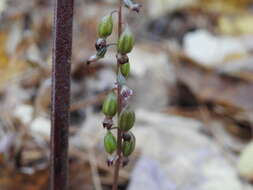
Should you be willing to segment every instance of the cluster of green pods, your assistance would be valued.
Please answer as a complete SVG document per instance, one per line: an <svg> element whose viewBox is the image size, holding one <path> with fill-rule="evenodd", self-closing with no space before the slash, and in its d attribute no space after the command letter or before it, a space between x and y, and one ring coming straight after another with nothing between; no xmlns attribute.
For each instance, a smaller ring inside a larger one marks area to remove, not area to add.
<svg viewBox="0 0 253 190"><path fill-rule="evenodd" d="M118 121L118 125L117 129L120 129L122 132L124 137L123 138L122 152L124 156L128 157L133 151L135 147L135 138L133 134L130 130L134 125L135 121L135 112L128 107L127 107L122 110L122 111L119 116ZM113 92L109 93L104 101L103 106L103 112L107 119L108 118L112 118L116 115L117 111L117 98L116 93ZM115 137L110 130L110 128L107 129L109 129L106 134L104 138L104 143L105 151L110 154L114 153L117 148L117 141Z"/></svg>
<svg viewBox="0 0 253 190"><path fill-rule="evenodd" d="M125 27L118 40L115 44L117 49L117 54L116 58L119 65L119 72L117 77L116 90L114 89L107 95L103 103L102 111L105 116L105 118L103 122L103 126L108 130L104 138L104 149L108 154L113 155L118 148L121 148L122 152L121 153L124 159L123 160L128 160L128 157L131 155L135 148L135 138L134 134L130 131L134 125L135 121L135 112L131 110L128 104L128 99L132 94L132 90L126 87L125 81L128 76L129 78L130 70L130 65L128 55L132 50L134 46L135 40L133 35L127 24ZM98 25L98 38L95 45L97 52L95 55L91 56L87 63L95 62L104 57L107 51L107 48L112 45L107 43L107 38L112 34L114 25L113 20L112 13L102 18ZM135 12L139 12L141 6L131 0L123 0L125 7L126 7ZM113 129L120 130L122 142L117 144L117 139L112 132ZM118 112L118 117L117 126L113 126L113 118ZM122 98L119 102L123 105L118 105L118 98ZM118 147L119 144L123 147Z"/></svg>

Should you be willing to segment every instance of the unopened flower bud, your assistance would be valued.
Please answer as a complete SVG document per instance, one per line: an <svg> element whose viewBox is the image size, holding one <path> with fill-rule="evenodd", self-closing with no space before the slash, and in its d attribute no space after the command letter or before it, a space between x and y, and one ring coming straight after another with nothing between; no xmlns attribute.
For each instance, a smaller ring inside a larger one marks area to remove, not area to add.
<svg viewBox="0 0 253 190"><path fill-rule="evenodd" d="M124 2L125 6L131 10L136 12L139 13L140 12L140 8L143 7L139 4L135 3L131 0L124 0Z"/></svg>
<svg viewBox="0 0 253 190"><path fill-rule="evenodd" d="M120 70L123 76L127 78L129 76L130 70L130 63L128 62L122 65L120 65Z"/></svg>
<svg viewBox="0 0 253 190"><path fill-rule="evenodd" d="M128 63L129 61L129 59L127 55L125 54L118 53L116 56L119 64L123 65L124 64Z"/></svg>
<svg viewBox="0 0 253 190"><path fill-rule="evenodd" d="M127 98L131 97L133 94L133 90L128 87L125 85L123 85L121 89L121 92L120 93L122 97Z"/></svg>
<svg viewBox="0 0 253 190"><path fill-rule="evenodd" d="M96 42L95 47L97 51L101 50L102 48L106 48L107 46L106 39L102 38L99 38Z"/></svg>
<svg viewBox="0 0 253 190"><path fill-rule="evenodd" d="M133 48L134 44L134 37L132 33L129 28L130 27L126 27L126 28L122 34L121 35L118 42L118 51L119 53L124 54L130 53Z"/></svg>
<svg viewBox="0 0 253 190"><path fill-rule="evenodd" d="M134 111L130 110L129 108L125 108L120 114L119 119L119 128L123 131L129 131L133 126L135 122L135 115Z"/></svg>
<svg viewBox="0 0 253 190"><path fill-rule="evenodd" d="M104 147L106 152L110 154L111 154L115 151L117 147L117 143L116 139L113 134L109 131L108 131L104 138Z"/></svg>
<svg viewBox="0 0 253 190"><path fill-rule="evenodd" d="M124 141L123 144L122 152L125 157L127 157L132 154L133 150L134 152L136 140L134 135L133 134L132 132L131 134L131 140L129 141Z"/></svg>
<svg viewBox="0 0 253 190"><path fill-rule="evenodd" d="M113 125L113 121L111 117L105 117L104 121L103 122L103 127L109 130L109 128L110 130Z"/></svg>
<svg viewBox="0 0 253 190"><path fill-rule="evenodd" d="M116 113L117 111L117 97L115 93L113 92L112 92L108 94L103 104L103 106L102 110L105 115L112 118Z"/></svg>
<svg viewBox="0 0 253 190"><path fill-rule="evenodd" d="M103 17L100 23L99 24L98 30L98 34L100 38L106 38L111 35L113 28L113 22L112 15L108 15L104 17Z"/></svg>

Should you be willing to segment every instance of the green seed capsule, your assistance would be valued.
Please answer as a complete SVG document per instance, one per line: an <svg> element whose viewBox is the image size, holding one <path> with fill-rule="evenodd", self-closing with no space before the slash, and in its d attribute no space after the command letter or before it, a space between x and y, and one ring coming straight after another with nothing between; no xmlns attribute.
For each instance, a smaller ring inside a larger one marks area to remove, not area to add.
<svg viewBox="0 0 253 190"><path fill-rule="evenodd" d="M106 38L112 34L113 26L113 19L111 15L109 15L104 17L103 17L99 24L98 29L98 34L100 38Z"/></svg>
<svg viewBox="0 0 253 190"><path fill-rule="evenodd" d="M112 93L109 93L104 101L102 110L105 115L109 117L113 117L116 114L117 110L117 97L115 93L114 92L110 92Z"/></svg>
<svg viewBox="0 0 253 190"><path fill-rule="evenodd" d="M129 131L133 126L135 122L135 113L127 108L128 109L124 109L121 113L119 117L119 128L124 131Z"/></svg>
<svg viewBox="0 0 253 190"><path fill-rule="evenodd" d="M123 54L125 54L130 53L133 48L134 44L134 40L135 41L132 33L129 28L130 27L126 27L125 31L122 33L119 39L118 44L118 51Z"/></svg>
<svg viewBox="0 0 253 190"><path fill-rule="evenodd" d="M128 63L130 62L126 63L122 65L120 65L120 70L122 74L124 77L128 77L128 76L130 72L130 63Z"/></svg>
<svg viewBox="0 0 253 190"><path fill-rule="evenodd" d="M115 151L117 147L117 143L116 139L113 134L112 134L109 130L104 138L104 147L106 152L110 154L111 154Z"/></svg>
<svg viewBox="0 0 253 190"><path fill-rule="evenodd" d="M135 137L132 132L128 132L131 137L130 141L124 141L123 143L123 147L122 151L123 155L127 157L127 156L131 155L135 148L136 141Z"/></svg>

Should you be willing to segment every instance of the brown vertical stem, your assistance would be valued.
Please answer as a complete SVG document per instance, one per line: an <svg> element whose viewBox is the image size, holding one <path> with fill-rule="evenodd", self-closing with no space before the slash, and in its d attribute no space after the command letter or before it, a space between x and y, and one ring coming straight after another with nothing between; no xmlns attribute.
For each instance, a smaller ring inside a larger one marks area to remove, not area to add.
<svg viewBox="0 0 253 190"><path fill-rule="evenodd" d="M119 172L121 163L122 155L121 157L122 149L122 132L118 127L117 134L117 160L115 164L114 177L113 181L113 185L112 190L118 190L118 184ZM118 17L118 39L119 39L122 32L122 0L119 0ZM117 117L119 121L119 115L121 111L122 108L121 103L122 102L120 93L121 89L121 85L120 87L119 81L117 81L118 85L117 92L118 106L118 110ZM118 76L120 69L120 65L118 61L117 63L117 74Z"/></svg>
<svg viewBox="0 0 253 190"><path fill-rule="evenodd" d="M53 37L54 41L53 48L53 58L52 81L52 97L51 120L51 144L50 167L51 176L50 177L50 190L68 190L68 138L69 116L70 92L70 72L71 64L72 42L73 8L73 0L55 0L54 20Z"/></svg>

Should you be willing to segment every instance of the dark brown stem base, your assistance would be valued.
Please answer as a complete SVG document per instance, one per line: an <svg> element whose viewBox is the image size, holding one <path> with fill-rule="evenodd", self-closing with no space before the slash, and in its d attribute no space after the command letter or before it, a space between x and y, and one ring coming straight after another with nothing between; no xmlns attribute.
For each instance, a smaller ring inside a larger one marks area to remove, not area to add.
<svg viewBox="0 0 253 190"><path fill-rule="evenodd" d="M72 41L72 34L73 12L73 4L74 0L55 0L55 7L54 26L53 30L54 36L53 59L52 84L52 100L51 123L51 142L50 169L51 173L50 184L50 190L68 190L68 138L69 116L70 92L70 73L71 63Z"/></svg>

